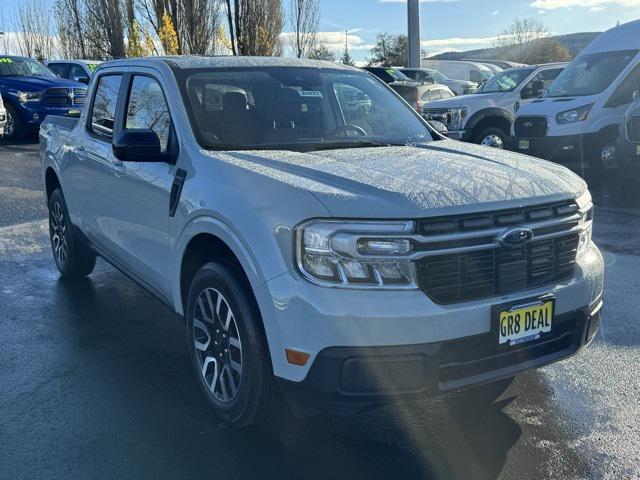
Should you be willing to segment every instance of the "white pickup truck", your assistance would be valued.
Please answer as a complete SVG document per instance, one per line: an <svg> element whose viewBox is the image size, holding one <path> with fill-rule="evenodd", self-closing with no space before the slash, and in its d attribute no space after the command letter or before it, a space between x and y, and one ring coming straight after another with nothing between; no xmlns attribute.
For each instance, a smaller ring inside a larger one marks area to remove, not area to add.
<svg viewBox="0 0 640 480"><path fill-rule="evenodd" d="M428 103L423 112L427 119L443 122L447 127L451 138L498 148L504 148L510 136L510 131L517 112L521 105L538 98L555 78L562 72L566 64L559 63L534 66L519 67L506 70L496 75L473 94Z"/></svg>
<svg viewBox="0 0 640 480"><path fill-rule="evenodd" d="M593 206L586 183L564 167L518 154L442 139L391 89L364 71L331 63L282 58L170 57L120 60L101 64L90 81L88 101L79 119L48 117L41 130L42 173L49 210L50 237L55 262L63 278L89 276L99 255L148 290L185 321L187 343L197 381L214 411L230 425L246 425L268 418L275 400L283 396L298 415L316 412L349 413L381 404L474 387L471 392L498 392L515 374L572 356L591 341L599 327L603 285L603 258L591 239Z"/></svg>

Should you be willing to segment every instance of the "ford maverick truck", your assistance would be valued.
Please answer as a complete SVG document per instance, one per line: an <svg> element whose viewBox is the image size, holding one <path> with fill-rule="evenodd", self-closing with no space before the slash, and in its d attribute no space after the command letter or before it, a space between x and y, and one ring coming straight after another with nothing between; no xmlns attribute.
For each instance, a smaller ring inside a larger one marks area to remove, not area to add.
<svg viewBox="0 0 640 480"><path fill-rule="evenodd" d="M299 416L322 412L349 414L374 406L449 392L486 392L525 371L572 356L591 341L599 328L603 285L603 258L591 239L594 206L585 182L562 166L514 153L443 139L393 90L364 71L332 63L296 59L187 56L109 61L98 66L90 82L87 103L79 118L48 117L41 129L42 176L49 208L50 239L55 263L63 278L75 279L91 274L99 255L160 299L185 322L188 346L196 379L213 410L230 425L241 426L265 420L282 397Z"/></svg>

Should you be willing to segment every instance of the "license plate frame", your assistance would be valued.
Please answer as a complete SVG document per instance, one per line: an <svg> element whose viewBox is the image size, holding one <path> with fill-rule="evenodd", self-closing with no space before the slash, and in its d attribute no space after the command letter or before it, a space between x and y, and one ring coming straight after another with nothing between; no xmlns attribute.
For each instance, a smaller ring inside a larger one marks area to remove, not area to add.
<svg viewBox="0 0 640 480"><path fill-rule="evenodd" d="M520 150L529 150L530 148L530 141L528 140L519 140L519 141L518 145Z"/></svg>
<svg viewBox="0 0 640 480"><path fill-rule="evenodd" d="M531 345L553 334L554 330L554 322L556 315L556 297L552 294L545 294L540 296L494 305L491 310L491 326L492 336L495 340L497 348L502 349L510 349L524 344ZM536 305L543 305L550 302L551 314L550 326L548 331L538 331L534 334L516 339L515 344L508 340L500 344L501 338L500 326L502 314L511 310L520 310L532 307Z"/></svg>

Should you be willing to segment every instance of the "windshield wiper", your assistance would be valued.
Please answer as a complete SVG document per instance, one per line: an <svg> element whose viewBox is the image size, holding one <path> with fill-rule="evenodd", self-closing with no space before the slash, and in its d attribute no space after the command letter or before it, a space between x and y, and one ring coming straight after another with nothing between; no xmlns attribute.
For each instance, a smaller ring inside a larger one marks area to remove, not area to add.
<svg viewBox="0 0 640 480"><path fill-rule="evenodd" d="M326 150L339 149L356 148L379 147L407 146L407 143L402 143L386 142L363 140L361 141L339 142L318 143L314 147L315 150Z"/></svg>

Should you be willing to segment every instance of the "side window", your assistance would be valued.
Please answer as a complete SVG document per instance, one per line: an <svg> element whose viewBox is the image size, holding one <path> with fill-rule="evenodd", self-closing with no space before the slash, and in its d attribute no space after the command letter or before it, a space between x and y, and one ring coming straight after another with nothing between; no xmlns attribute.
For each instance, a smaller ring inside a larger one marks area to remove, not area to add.
<svg viewBox="0 0 640 480"><path fill-rule="evenodd" d="M521 96L523 99L536 98L542 95L543 93L563 70L563 68L559 68L555 69L550 69L539 72L521 89Z"/></svg>
<svg viewBox="0 0 640 480"><path fill-rule="evenodd" d="M470 81L481 84L484 80L482 76L478 70L472 69L470 72Z"/></svg>
<svg viewBox="0 0 640 480"><path fill-rule="evenodd" d="M152 78L144 76L134 76L126 109L126 118L125 129L149 129L154 131L159 137L162 152L166 152L168 146L171 122L168 107L162 90L157 81Z"/></svg>
<svg viewBox="0 0 640 480"><path fill-rule="evenodd" d="M618 87L612 95L606 105L606 107L618 107L632 103L640 94L640 64L638 64L627 76Z"/></svg>
<svg viewBox="0 0 640 480"><path fill-rule="evenodd" d="M55 75L62 78L66 78L65 74L67 69L65 64L57 63L53 63L55 64L49 64L48 67Z"/></svg>
<svg viewBox="0 0 640 480"><path fill-rule="evenodd" d="M122 75L107 75L100 78L97 85L90 118L91 120L90 130L96 134L110 139L113 134L116 107L121 83L122 79Z"/></svg>
<svg viewBox="0 0 640 480"><path fill-rule="evenodd" d="M84 69L84 68L79 65L73 64L69 66L69 72L67 78L72 79L76 78L77 77L88 77L88 75Z"/></svg>

